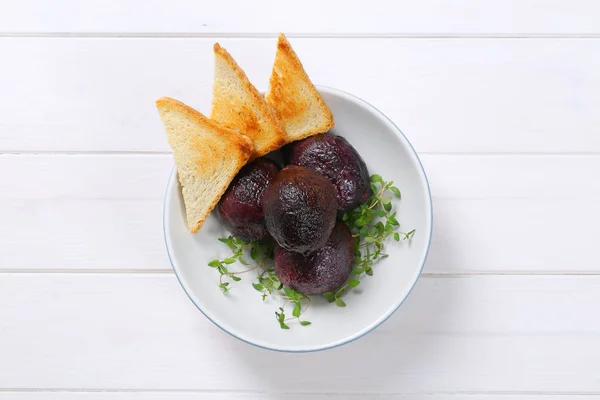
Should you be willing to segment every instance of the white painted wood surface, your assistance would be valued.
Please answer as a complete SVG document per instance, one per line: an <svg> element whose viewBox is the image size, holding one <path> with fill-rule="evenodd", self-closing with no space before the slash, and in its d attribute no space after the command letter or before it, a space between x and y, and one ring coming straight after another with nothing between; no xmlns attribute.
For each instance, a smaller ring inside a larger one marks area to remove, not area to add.
<svg viewBox="0 0 600 400"><path fill-rule="evenodd" d="M482 0L458 0L451 2L440 0L423 0L415 2L407 0L372 0L367 3L359 0L308 0L287 6L276 0L258 0L249 2L244 0L215 1L205 0L128 0L94 0L82 2L77 0L59 0L49 3L43 0L4 0L0 22L1 32L71 34L75 33L150 34L162 35L179 34L270 35L283 31L293 34L354 36L361 35L516 35L598 34L600 13L594 0Z"/></svg>
<svg viewBox="0 0 600 400"><path fill-rule="evenodd" d="M284 393L334 393L529 392L543 389L554 392L599 392L600 346L596 346L600 333L600 318L583 318L577 308L600 303L600 276L471 276L423 277L396 316L363 339L341 348L311 354L289 354L266 351L246 345L217 329L195 309L181 290L173 274L16 274L0 276L0 319L3 323L0 353L12 362L0 362L0 387L64 389L82 388L115 390L122 389L241 391Z"/></svg>
<svg viewBox="0 0 600 400"><path fill-rule="evenodd" d="M519 394L507 396L498 394L459 393L437 394L381 394L377 393L359 394L292 394L246 393L182 391L175 392L171 391L166 392L140 391L97 391L89 392L57 390L59 391L27 392L28 393L10 391L4 392L5 396L15 400L120 400L139 400L144 399L159 400L258 400L284 398L288 400L455 400L459 399L476 400L539 400L548 399L546 395L526 394ZM593 399L595 395L578 394L552 395L551 400L586 400Z"/></svg>
<svg viewBox="0 0 600 400"><path fill-rule="evenodd" d="M600 113L600 3L590 0L383 1L306 1L297 6L275 1L80 1L0 0L0 353L0 399L32 400L199 399L276 399L307 400L348 399L483 400L600 399L600 260L596 251L600 228ZM353 344L322 353L294 355L265 352L236 341L212 325L188 301L171 273L162 238L162 197L173 162L152 102L161 95L172 95L208 112L212 74L211 44L217 40L230 50L259 88L266 88L277 31L288 32L314 82L347 90L376 105L402 128L421 155L431 182L435 206L435 228L430 260L416 289L396 315L370 335Z"/></svg>
<svg viewBox="0 0 600 400"><path fill-rule="evenodd" d="M451 153L579 153L600 152L600 141L596 139L600 121L596 105L600 103L600 39L395 39L304 38L294 40L293 44L315 83L344 89L372 103L394 120L409 137L419 152ZM176 38L37 38L0 38L4 72L0 77L0 100L5 116L0 122L0 151L169 151L153 101L160 96L170 95L209 113L212 79L212 45L217 40L231 52L258 88L266 89L273 61L276 39Z"/></svg>

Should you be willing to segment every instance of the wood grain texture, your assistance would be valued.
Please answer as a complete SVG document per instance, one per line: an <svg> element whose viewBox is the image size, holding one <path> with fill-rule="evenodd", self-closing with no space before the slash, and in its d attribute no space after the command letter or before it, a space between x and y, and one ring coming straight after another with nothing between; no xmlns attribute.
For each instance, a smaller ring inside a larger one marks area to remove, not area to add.
<svg viewBox="0 0 600 400"><path fill-rule="evenodd" d="M289 393L480 393L486 391L498 393L600 393L600 381L596 372L600 367L600 320L580 311L600 301L600 276L423 277L400 310L379 328L359 341L330 351L308 354L289 354L264 351L238 341L219 330L198 312L182 292L174 276L157 274L0 274L0 387L31 389L187 390ZM283 367L292 365L294 373Z"/></svg>
<svg viewBox="0 0 600 400"><path fill-rule="evenodd" d="M404 131L420 153L598 153L600 149L597 133L600 129L600 120L596 105L600 103L600 39L316 39L296 38L291 41L314 82L342 89L365 99L381 109ZM155 99L167 95L177 98L204 112L209 112L213 74L212 38L181 39L33 38L0 38L4 61L0 65L0 109L4 110L0 124L0 152L39 151L107 151L164 152L169 150L154 103ZM266 89L275 51L275 38L251 39L224 39L218 39L232 54L258 88Z"/></svg>
<svg viewBox="0 0 600 400"><path fill-rule="evenodd" d="M330 35L334 34L411 35L508 35L599 34L600 9L593 0L517 0L491 1L463 0L448 2L441 0L407 1L374 0L366 4L359 0L337 0L331 1L307 0L291 10L275 0L244 1L236 0L224 2L183 0L87 1L83 4L75 0L61 0L49 4L41 0L5 0L0 18L1 32L24 33L118 33L122 34L149 33L167 34L171 33L224 34L275 34L281 31L292 34Z"/></svg>
<svg viewBox="0 0 600 400"><path fill-rule="evenodd" d="M600 234L600 212L596 206L596 200L600 194L600 182L594 178L600 167L600 156L498 156L424 155L422 159L430 180L434 201L434 234L430 256L425 271L429 273L515 272L598 273L600 267L596 261L595 240ZM164 247L162 227L162 206L165 188L173 163L171 155L94 155L0 155L0 170L18 172L0 177L0 242L4 244L0 257L0 269L9 270L69 269L80 270L171 270Z"/></svg>

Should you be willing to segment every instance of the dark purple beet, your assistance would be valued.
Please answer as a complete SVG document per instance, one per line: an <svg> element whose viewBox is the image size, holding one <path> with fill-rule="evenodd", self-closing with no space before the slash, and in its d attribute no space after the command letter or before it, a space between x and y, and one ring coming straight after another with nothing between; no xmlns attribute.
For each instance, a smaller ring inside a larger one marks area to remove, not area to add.
<svg viewBox="0 0 600 400"><path fill-rule="evenodd" d="M329 237L335 223L337 206L335 189L328 179L313 169L293 166L282 169L265 193L263 207L267 229L280 246L291 251L303 253L309 253L323 246Z"/></svg>
<svg viewBox="0 0 600 400"><path fill-rule="evenodd" d="M291 144L286 150L286 162L291 165L297 165L315 169L329 178L336 188L338 205L340 211L350 210L367 201L373 194L370 185L370 175L363 159L347 140L342 137L331 134L320 134Z"/></svg>
<svg viewBox="0 0 600 400"><path fill-rule="evenodd" d="M291 252L278 246L275 251L275 272L283 284L297 291L307 295L318 294L335 290L344 284L348 278L352 269L354 240L347 226L338 220L325 246L307 255Z"/></svg>
<svg viewBox="0 0 600 400"><path fill-rule="evenodd" d="M248 242L259 240L268 236L263 210L263 198L266 189L278 174L279 168L273 161L263 158L259 158L244 167L234 179L220 201L217 208L219 216L234 235Z"/></svg>

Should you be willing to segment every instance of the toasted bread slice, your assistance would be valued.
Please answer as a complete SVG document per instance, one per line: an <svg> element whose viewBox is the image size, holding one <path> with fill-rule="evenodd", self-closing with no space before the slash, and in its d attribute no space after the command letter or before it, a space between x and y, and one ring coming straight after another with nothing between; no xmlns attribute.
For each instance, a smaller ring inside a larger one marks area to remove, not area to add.
<svg viewBox="0 0 600 400"><path fill-rule="evenodd" d="M276 55L268 90L266 97L267 102L273 109L277 117L283 125L286 132L288 142L299 140L316 134L326 132L335 126L332 113L306 73L297 55L286 38L284 34L279 34Z"/></svg>
<svg viewBox="0 0 600 400"><path fill-rule="evenodd" d="M249 80L244 72L226 50L217 43L214 45L215 63L215 75L214 79L211 118L224 126L247 136L253 140L255 152L253 157L259 157L277 149L285 143L285 131L262 96Z"/></svg>
<svg viewBox="0 0 600 400"><path fill-rule="evenodd" d="M168 141L173 150L176 165L184 199L189 230L194 234L198 231L209 214L217 204L230 183L241 168L251 157L253 150L252 140L232 130L223 127L211 120L192 108L172 98L164 97L155 102L167 133Z"/></svg>

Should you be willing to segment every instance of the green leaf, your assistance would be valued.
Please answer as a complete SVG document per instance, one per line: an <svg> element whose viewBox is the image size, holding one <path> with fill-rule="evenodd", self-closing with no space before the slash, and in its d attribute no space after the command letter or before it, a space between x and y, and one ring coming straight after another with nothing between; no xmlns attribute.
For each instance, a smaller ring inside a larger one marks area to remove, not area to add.
<svg viewBox="0 0 600 400"><path fill-rule="evenodd" d="M257 247L253 246L251 249L250 253L252 260L257 261L258 261L259 257L259 251Z"/></svg>
<svg viewBox="0 0 600 400"><path fill-rule="evenodd" d="M385 228L383 223L380 221L378 221L375 226L375 227L380 235L383 233Z"/></svg>
<svg viewBox="0 0 600 400"><path fill-rule="evenodd" d="M230 276L232 280L237 282L242 280L241 278L235 275L230 275Z"/></svg>
<svg viewBox="0 0 600 400"><path fill-rule="evenodd" d="M219 267L221 264L222 263L218 260L213 260L208 263L208 266L215 268Z"/></svg>
<svg viewBox="0 0 600 400"><path fill-rule="evenodd" d="M225 275L229 273L227 268L223 265L222 264L216 268L221 275Z"/></svg>
<svg viewBox="0 0 600 400"><path fill-rule="evenodd" d="M300 323L302 326L306 326L311 325L311 322L307 321L300 321Z"/></svg>
<svg viewBox="0 0 600 400"><path fill-rule="evenodd" d="M390 196L382 196L380 199L381 203L385 205L388 204L390 204L392 199Z"/></svg>
<svg viewBox="0 0 600 400"><path fill-rule="evenodd" d="M244 258L240 256L238 259L238 261L242 264L246 266L248 265L248 263Z"/></svg>
<svg viewBox="0 0 600 400"><path fill-rule="evenodd" d="M349 215L348 213L344 213L342 219L343 221L347 221L349 219Z"/></svg>
<svg viewBox="0 0 600 400"><path fill-rule="evenodd" d="M351 271L351 273L355 275L359 275L363 273L364 272L364 268L356 268Z"/></svg>
<svg viewBox="0 0 600 400"><path fill-rule="evenodd" d="M395 241L399 241L400 240L400 236L398 232L395 232L393 236L393 237Z"/></svg>
<svg viewBox="0 0 600 400"><path fill-rule="evenodd" d="M360 283L360 281L355 279L352 279L348 281L349 286L353 288L359 285Z"/></svg>
<svg viewBox="0 0 600 400"><path fill-rule="evenodd" d="M279 322L282 323L285 319L285 315L284 311L282 307L281 307L278 309L282 312L278 313L275 313Z"/></svg>
<svg viewBox="0 0 600 400"><path fill-rule="evenodd" d="M252 284L254 288L258 291L263 291L265 289L263 284L258 283L254 283Z"/></svg>
<svg viewBox="0 0 600 400"><path fill-rule="evenodd" d="M399 189L397 187L393 186L389 188L390 191L399 198L401 198L401 193Z"/></svg>
<svg viewBox="0 0 600 400"><path fill-rule="evenodd" d="M228 245L228 247L232 250L236 250L236 247L234 243L233 244L233 239L230 237L226 238L219 238L218 240Z"/></svg>
<svg viewBox="0 0 600 400"><path fill-rule="evenodd" d="M373 237L369 236L364 238L365 242L370 243L376 242L375 241L375 239Z"/></svg>
<svg viewBox="0 0 600 400"><path fill-rule="evenodd" d="M329 303L331 303L335 301L335 294L331 292L326 292L322 295L327 299Z"/></svg>
<svg viewBox="0 0 600 400"><path fill-rule="evenodd" d="M373 270L370 266L369 268L365 270L365 273L370 276L373 276Z"/></svg>
<svg viewBox="0 0 600 400"><path fill-rule="evenodd" d="M295 317L299 317L301 313L301 304L298 300L295 304L292 314Z"/></svg>
<svg viewBox="0 0 600 400"><path fill-rule="evenodd" d="M357 228L360 228L366 225L366 219L362 216L356 220L354 224Z"/></svg>
<svg viewBox="0 0 600 400"><path fill-rule="evenodd" d="M412 230L406 234L406 239L407 239L411 238L414 234L416 230L414 229Z"/></svg>
<svg viewBox="0 0 600 400"><path fill-rule="evenodd" d="M280 322L280 328L283 329L289 329L289 326L284 323L285 322Z"/></svg>
<svg viewBox="0 0 600 400"><path fill-rule="evenodd" d="M383 204L383 206L386 212L387 210L388 212L391 211L392 207L391 203L385 203L387 204Z"/></svg>
<svg viewBox="0 0 600 400"><path fill-rule="evenodd" d="M368 230L367 226L363 226L360 230L359 233L362 235L366 235L368 234Z"/></svg>
<svg viewBox="0 0 600 400"><path fill-rule="evenodd" d="M377 193L378 190L376 185L372 184L370 185L371 187L371 189L373 193Z"/></svg>
<svg viewBox="0 0 600 400"><path fill-rule="evenodd" d="M391 225L395 226L399 226L399 222L397 221L395 217L391 216L388 218L388 222L389 221Z"/></svg>
<svg viewBox="0 0 600 400"><path fill-rule="evenodd" d="M340 298L339 297L335 299L335 304L339 307L346 307L346 305L344 301Z"/></svg>
<svg viewBox="0 0 600 400"><path fill-rule="evenodd" d="M377 209L376 212L378 217L380 218L384 218L386 216L386 212L385 211L381 209Z"/></svg>
<svg viewBox="0 0 600 400"><path fill-rule="evenodd" d="M229 290L228 285L229 287L229 282L224 282L226 283L221 283L219 286L219 288L221 288L223 292L224 293L225 293Z"/></svg>
<svg viewBox="0 0 600 400"><path fill-rule="evenodd" d="M232 264L236 262L236 259L231 257L229 258L227 258L222 261L226 264Z"/></svg>
<svg viewBox="0 0 600 400"><path fill-rule="evenodd" d="M383 180L381 176L377 174L373 174L372 176L371 174L370 180L371 182L376 183L378 182L383 184Z"/></svg>
<svg viewBox="0 0 600 400"><path fill-rule="evenodd" d="M393 232L393 228L392 224L388 221L385 226L385 233L388 235L392 233Z"/></svg>
<svg viewBox="0 0 600 400"><path fill-rule="evenodd" d="M291 289L287 287L285 287L284 290L284 292L288 297L293 298L296 296L296 292Z"/></svg>

